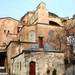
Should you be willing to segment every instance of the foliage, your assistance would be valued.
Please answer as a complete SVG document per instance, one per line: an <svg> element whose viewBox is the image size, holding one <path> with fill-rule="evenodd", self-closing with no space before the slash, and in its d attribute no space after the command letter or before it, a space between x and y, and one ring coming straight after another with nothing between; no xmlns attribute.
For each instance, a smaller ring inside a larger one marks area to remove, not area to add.
<svg viewBox="0 0 75 75"><path fill-rule="evenodd" d="M54 68L52 75L56 75L56 69Z"/></svg>
<svg viewBox="0 0 75 75"><path fill-rule="evenodd" d="M66 37L66 30L65 32L63 28L62 30L57 31L59 30L55 30L56 34L55 38L55 42L54 42L57 46L59 50L62 50L63 46L62 48L62 43L64 46L65 47L67 42ZM64 48L65 49L66 51L66 48Z"/></svg>
<svg viewBox="0 0 75 75"><path fill-rule="evenodd" d="M68 65L68 59L64 59L65 66L67 63Z"/></svg>

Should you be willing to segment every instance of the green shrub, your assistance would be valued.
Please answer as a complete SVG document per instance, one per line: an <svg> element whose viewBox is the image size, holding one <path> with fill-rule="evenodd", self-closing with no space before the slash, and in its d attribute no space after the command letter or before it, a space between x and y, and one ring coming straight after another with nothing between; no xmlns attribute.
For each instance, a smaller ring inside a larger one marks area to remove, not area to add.
<svg viewBox="0 0 75 75"><path fill-rule="evenodd" d="M56 69L54 68L52 75L56 75Z"/></svg>

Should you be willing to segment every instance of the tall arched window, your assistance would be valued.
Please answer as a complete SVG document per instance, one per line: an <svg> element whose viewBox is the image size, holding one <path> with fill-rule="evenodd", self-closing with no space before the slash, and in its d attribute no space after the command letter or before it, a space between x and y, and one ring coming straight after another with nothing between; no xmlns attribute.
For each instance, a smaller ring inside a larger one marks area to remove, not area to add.
<svg viewBox="0 0 75 75"><path fill-rule="evenodd" d="M36 38L35 37L36 33L35 35L35 31L30 31L29 34L29 41L31 42L35 42Z"/></svg>
<svg viewBox="0 0 75 75"><path fill-rule="evenodd" d="M3 35L3 44L5 47L7 39L6 35Z"/></svg>
<svg viewBox="0 0 75 75"><path fill-rule="evenodd" d="M30 66L30 75L36 75L36 63L33 61L31 61L30 64L29 68Z"/></svg>
<svg viewBox="0 0 75 75"><path fill-rule="evenodd" d="M3 35L3 41L5 42L7 39L6 35Z"/></svg>
<svg viewBox="0 0 75 75"><path fill-rule="evenodd" d="M49 41L53 42L55 39L54 31L52 30L50 30L48 34L48 37Z"/></svg>

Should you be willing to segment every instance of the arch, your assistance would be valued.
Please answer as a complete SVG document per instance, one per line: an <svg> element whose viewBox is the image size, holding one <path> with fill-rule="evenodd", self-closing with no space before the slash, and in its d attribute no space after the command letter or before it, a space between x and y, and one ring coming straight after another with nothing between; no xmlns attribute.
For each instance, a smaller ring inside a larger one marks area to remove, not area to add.
<svg viewBox="0 0 75 75"><path fill-rule="evenodd" d="M30 75L36 75L36 63L33 61L31 61L29 65L31 65L29 67L30 71Z"/></svg>
<svg viewBox="0 0 75 75"><path fill-rule="evenodd" d="M6 52L0 52L0 72L5 72L6 71L5 68L6 63L5 62Z"/></svg>
<svg viewBox="0 0 75 75"><path fill-rule="evenodd" d="M36 36L35 30L34 32L33 30L29 32L29 41L31 42L35 42L36 38L35 36Z"/></svg>
<svg viewBox="0 0 75 75"><path fill-rule="evenodd" d="M50 30L48 34L48 38L50 42L51 40L53 42L55 39L55 35L53 30Z"/></svg>
<svg viewBox="0 0 75 75"><path fill-rule="evenodd" d="M49 24L53 26L61 26L59 24L53 21L49 21Z"/></svg>

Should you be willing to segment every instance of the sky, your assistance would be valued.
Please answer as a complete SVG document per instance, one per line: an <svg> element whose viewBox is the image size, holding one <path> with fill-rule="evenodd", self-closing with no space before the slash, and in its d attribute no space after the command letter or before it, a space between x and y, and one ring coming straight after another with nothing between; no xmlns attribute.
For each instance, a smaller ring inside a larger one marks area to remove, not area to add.
<svg viewBox="0 0 75 75"><path fill-rule="evenodd" d="M44 2L46 5L46 9L50 12L57 14L59 17L64 17L62 18L67 17L72 18L72 17L75 13L75 0L0 0L0 18L11 17L15 19L20 20L22 16L28 12L29 11L35 10L37 6L38 6L40 2Z"/></svg>

